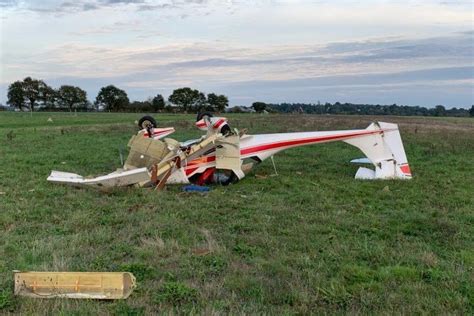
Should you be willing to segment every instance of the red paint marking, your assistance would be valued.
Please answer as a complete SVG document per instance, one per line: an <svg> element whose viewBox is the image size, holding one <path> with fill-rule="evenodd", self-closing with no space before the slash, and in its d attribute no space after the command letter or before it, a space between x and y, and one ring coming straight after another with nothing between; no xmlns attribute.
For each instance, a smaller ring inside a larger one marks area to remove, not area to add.
<svg viewBox="0 0 474 316"><path fill-rule="evenodd" d="M201 164L205 164L209 162L215 161L215 156L207 156L205 157L200 157L193 160L187 163L188 166L193 166Z"/></svg>
<svg viewBox="0 0 474 316"><path fill-rule="evenodd" d="M225 123L225 120L223 119L219 119L214 125L213 127L217 129L218 128L224 123Z"/></svg>
<svg viewBox="0 0 474 316"><path fill-rule="evenodd" d="M407 175L411 175L411 171L409 165L407 164L403 165L401 165L400 168L403 173Z"/></svg>
<svg viewBox="0 0 474 316"><path fill-rule="evenodd" d="M296 140L284 141L259 145L247 148L241 150L241 155L245 155L259 152L283 147L299 145L305 144L314 143L325 141L342 139L347 138L351 138L357 136L367 135L372 134L383 133L383 130L377 130L373 131L366 131L349 134L344 134L325 136L316 137L304 139Z"/></svg>
<svg viewBox="0 0 474 316"><path fill-rule="evenodd" d="M205 166L209 163L215 161L216 159L215 155L213 156L199 157L189 162L185 168L185 172L187 176L191 175L193 173L198 169Z"/></svg>
<svg viewBox="0 0 474 316"><path fill-rule="evenodd" d="M198 185L203 185L207 183L209 179L213 176L215 169L216 168L208 168L200 175L196 183Z"/></svg>
<svg viewBox="0 0 474 316"><path fill-rule="evenodd" d="M202 127L207 127L206 123L205 122L201 122L202 120L199 121L195 123L197 124L195 124L196 126L201 128Z"/></svg>
<svg viewBox="0 0 474 316"><path fill-rule="evenodd" d="M197 168L185 169L185 172L187 176L191 174L199 168L200 167L195 167Z"/></svg>

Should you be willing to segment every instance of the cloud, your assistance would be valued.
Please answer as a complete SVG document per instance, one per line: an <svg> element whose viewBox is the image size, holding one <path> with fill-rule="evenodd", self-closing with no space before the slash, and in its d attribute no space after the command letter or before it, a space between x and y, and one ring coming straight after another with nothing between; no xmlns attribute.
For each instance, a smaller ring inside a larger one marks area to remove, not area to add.
<svg viewBox="0 0 474 316"><path fill-rule="evenodd" d="M163 4L143 4L139 6L138 6L137 10L140 11L152 11L162 9L167 9L176 8L178 7L174 5L169 3L165 3Z"/></svg>
<svg viewBox="0 0 474 316"><path fill-rule="evenodd" d="M4 7L15 8L19 10L41 13L70 14L85 11L98 10L112 6L123 5L137 5L145 3L145 0L93 0L61 1L51 0L41 1L21 2L17 0L0 0L0 7Z"/></svg>
<svg viewBox="0 0 474 316"><path fill-rule="evenodd" d="M100 9L102 6L101 2L95 1L78 0L76 1L50 1L45 1L20 2L18 1L10 7L16 9L16 10L28 12L34 12L40 14L59 14L57 15L75 13Z"/></svg>
<svg viewBox="0 0 474 316"><path fill-rule="evenodd" d="M474 52L471 43L472 34L456 33L450 36L416 39L391 38L320 45L293 45L259 48L240 47L228 44L204 43L165 45L143 48L122 47L112 48L74 44L62 45L36 55L29 61L18 55L16 63L10 65L16 74L20 72L42 78L51 84L67 82L83 85L92 96L100 86L112 83L125 88L133 97L142 98L156 93L157 88L162 93L168 93L175 88L188 85L207 91L214 91L228 94L234 102L244 102L242 95L271 102L290 101L310 101L316 94L321 99L337 98L341 101L353 102L358 101L370 102L370 90L378 103L393 97L394 102L409 103L411 92L418 105L433 105L435 95L447 105L459 105L461 99L466 104L473 101L467 86L474 84L474 69L471 56ZM113 23L110 28L129 28L135 22L125 23ZM449 92L455 90L460 93L456 96ZM421 99L421 95L426 96L426 103ZM450 95L452 104L445 100ZM429 89L434 90L433 95L428 94ZM356 99L363 95L365 99ZM400 98L395 94L400 91Z"/></svg>
<svg viewBox="0 0 474 316"><path fill-rule="evenodd" d="M143 31L140 24L140 20L130 20L126 21L120 21L110 24L98 27L93 27L85 29L78 31L71 32L68 34L74 36L107 35L120 32L122 35L124 32L135 33L139 34L139 36L145 36L143 37L149 36L152 34L156 35L161 33L155 31L147 30Z"/></svg>
<svg viewBox="0 0 474 316"><path fill-rule="evenodd" d="M219 68L240 66L241 67L265 65L299 65L307 67L313 65L363 63L367 64L408 62L412 64L416 62L430 64L433 59L441 60L446 59L469 63L474 55L474 43L472 34L459 35L421 39L385 39L356 42L336 43L330 44L324 47L315 47L295 48L289 53L280 54L273 52L269 58L267 51L262 54L255 54L249 58L245 58L234 56L227 58L220 57L200 59L188 59L182 62L169 63L169 67L186 68Z"/></svg>
<svg viewBox="0 0 474 316"><path fill-rule="evenodd" d="M440 66L471 65L474 48L469 34L456 34L449 37L441 37L425 39L406 39L337 43L320 46L309 45L305 46L297 45L278 46L263 48L253 48L230 45L229 43L202 43L171 45L164 45L142 48L106 48L99 46L75 44L61 45L43 52L38 52L29 60L22 56L7 56L13 65L32 65L32 70L49 74L49 76L61 76L62 72L54 69L65 69L65 71L79 76L83 73L99 74L106 69L106 73L120 75L133 69L137 71L159 71L168 70L179 71L180 75L198 73L216 73L220 77L227 77L242 80L247 76L252 76L257 78L274 77L289 79L301 77L311 77L318 74L364 73L378 71L390 72L431 67L434 63ZM91 33L133 32L134 26L139 25L139 21L115 22L107 27L82 31L84 35ZM223 68L227 69L222 73Z"/></svg>
<svg viewBox="0 0 474 316"><path fill-rule="evenodd" d="M60 13L68 12L89 11L99 9L99 5L91 2L87 2L83 3L79 1L76 2L65 2L61 3L58 7L54 8L51 8L51 12L55 12Z"/></svg>
<svg viewBox="0 0 474 316"><path fill-rule="evenodd" d="M17 5L18 4L18 0L0 0L0 7L3 8L13 7Z"/></svg>
<svg viewBox="0 0 474 316"><path fill-rule="evenodd" d="M55 13L60 14L75 13L85 11L104 9L110 7L130 5L135 7L139 11L148 11L162 9L167 9L184 8L190 5L198 5L202 6L208 4L209 0L169 0L165 1L159 0L80 0L74 1L50 0L25 2L23 3L17 0L0 0L0 7L7 8L16 8L22 10L30 11L38 13Z"/></svg>
<svg viewBox="0 0 474 316"><path fill-rule="evenodd" d="M474 82L474 66L464 66L460 67L431 68L419 70L385 73L361 74L350 74L331 76L324 76L312 78L285 80L270 80L248 81L231 84L231 87L247 86L251 85L255 89L284 89L314 87L331 87L364 86L374 87L381 86L409 86L415 83L424 83L435 84L439 82L444 85L447 82L455 81Z"/></svg>
<svg viewBox="0 0 474 316"><path fill-rule="evenodd" d="M142 3L145 1L143 0L104 0L101 2L109 4L133 4Z"/></svg>
<svg viewBox="0 0 474 316"><path fill-rule="evenodd" d="M230 76L244 76L255 72L254 76L283 76L287 77L312 76L318 73L354 73L380 71L397 71L431 67L435 63L439 66L471 65L474 48L471 34L453 34L452 36L418 39L383 39L358 42L332 43L324 46L302 45L271 46L263 48L253 48L225 43L206 42L200 43L150 46L142 48L126 47L117 48L89 45L83 45L78 43L61 45L42 52L38 52L28 60L22 55L6 56L12 60L11 64L23 64L34 63L38 65L52 63L57 67L61 65L75 65L69 72L84 68L85 72L96 73L105 66L116 74L120 74L128 69L145 70L155 69L160 72L163 68L192 73L200 71L221 72L224 67ZM118 22L98 28L86 29L78 33L72 33L78 35L135 32L142 34L139 20L132 20L125 22ZM46 71L50 66L37 71ZM52 76L55 72L48 71Z"/></svg>
<svg viewBox="0 0 474 316"><path fill-rule="evenodd" d="M303 86L293 85L293 82L280 81L277 89L274 82L265 83L261 82L257 85L253 82L242 82L237 85L227 85L215 86L210 89L215 90L230 96L233 104L240 103L247 105L255 101L278 102L308 102L312 103L323 102L349 102L356 103L389 104L419 105L431 107L440 104L450 107L458 107L469 108L474 101L472 93L472 87L474 80L430 80L414 81L407 77L402 81L387 83L375 82L374 78L366 78L362 75L355 78L348 78L340 77L336 79L346 81L364 79L364 82L374 81L372 83L360 84L355 81L349 84L335 85L316 83Z"/></svg>
<svg viewBox="0 0 474 316"><path fill-rule="evenodd" d="M0 0L0 8L9 8L24 12L34 12L38 14L53 14L57 16L70 15L96 10L105 10L109 8L120 8L129 12L131 8L135 12L157 11L168 10L179 10L182 12L174 15L182 19L192 16L201 15L209 15L210 11L202 12L195 11L195 9L204 9L212 7L225 7L230 14L234 12L236 7L243 5L247 0L238 1L234 0L226 0L222 1L218 0L78 0L74 1L70 0L32 0L28 1L12 0ZM257 3L262 1L266 0L256 0Z"/></svg>
<svg viewBox="0 0 474 316"><path fill-rule="evenodd" d="M83 11L95 10L99 8L96 4L90 3L86 3L82 4L82 7Z"/></svg>

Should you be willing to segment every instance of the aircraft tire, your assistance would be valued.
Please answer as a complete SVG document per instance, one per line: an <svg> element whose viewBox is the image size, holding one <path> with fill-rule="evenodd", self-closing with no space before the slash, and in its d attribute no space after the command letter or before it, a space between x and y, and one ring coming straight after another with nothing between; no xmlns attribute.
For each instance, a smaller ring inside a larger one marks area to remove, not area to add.
<svg viewBox="0 0 474 316"><path fill-rule="evenodd" d="M155 128L157 127L157 123L155 119L151 116L148 115L144 116L138 121L138 125L140 129L147 129L151 127Z"/></svg>

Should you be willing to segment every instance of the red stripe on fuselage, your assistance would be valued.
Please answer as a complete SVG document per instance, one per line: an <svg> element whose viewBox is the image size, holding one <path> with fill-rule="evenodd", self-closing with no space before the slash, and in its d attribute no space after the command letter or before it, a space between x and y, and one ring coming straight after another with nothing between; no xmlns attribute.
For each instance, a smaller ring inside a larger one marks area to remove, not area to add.
<svg viewBox="0 0 474 316"><path fill-rule="evenodd" d="M348 134L343 134L323 136L308 138L304 139L283 141L273 143L269 143L255 146L242 149L240 153L242 155L254 154L254 153L286 147L300 145L320 142L333 140L337 140L359 136L366 135L382 133L384 130L376 130L374 131L366 131Z"/></svg>

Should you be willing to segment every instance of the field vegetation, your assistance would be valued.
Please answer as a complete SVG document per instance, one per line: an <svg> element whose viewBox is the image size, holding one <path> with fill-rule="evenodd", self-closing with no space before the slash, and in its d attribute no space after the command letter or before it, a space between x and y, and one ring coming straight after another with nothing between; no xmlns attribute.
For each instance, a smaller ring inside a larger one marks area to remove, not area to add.
<svg viewBox="0 0 474 316"><path fill-rule="evenodd" d="M52 169L90 175L112 171L120 166L119 152L125 152L128 139L136 130L137 113L0 113L0 313L72 315L146 315L154 313L251 314L393 313L412 314L473 314L474 308L474 120L469 118L449 118L236 114L228 116L233 127L246 128L252 133L365 128L373 119L399 123L414 179L410 181L358 181L353 178L357 168L348 161L362 156L358 149L343 143L332 143L292 149L275 156L277 176L270 161L266 161L239 183L225 187L216 185L209 194L181 192L181 186L168 186L161 192L134 188L118 189L108 193L51 184L45 180ZM106 301L53 299L30 299L13 296L13 270L50 271L131 271L138 278L138 287L126 301ZM194 125L194 115L157 115L160 127L173 126L178 130L172 137L181 141L201 135Z"/></svg>

